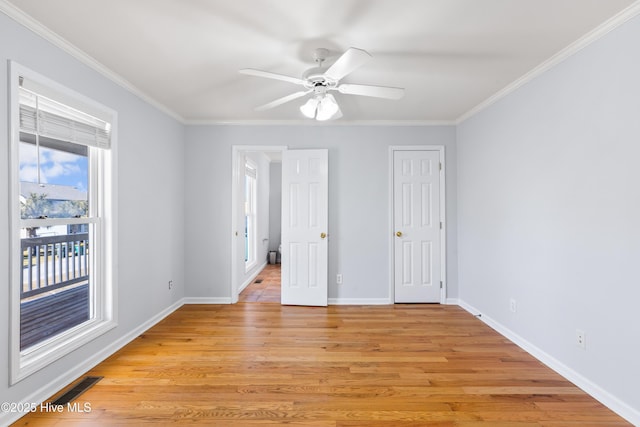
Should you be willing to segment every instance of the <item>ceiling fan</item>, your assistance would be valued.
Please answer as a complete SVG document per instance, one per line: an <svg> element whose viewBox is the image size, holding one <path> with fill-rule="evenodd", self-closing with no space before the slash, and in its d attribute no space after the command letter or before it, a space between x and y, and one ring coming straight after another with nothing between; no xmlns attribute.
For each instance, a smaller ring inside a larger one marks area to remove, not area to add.
<svg viewBox="0 0 640 427"><path fill-rule="evenodd" d="M340 80L361 66L372 57L369 53L361 49L351 47L340 56L330 67L326 68L323 64L329 54L329 50L320 47L314 51L314 59L317 66L305 71L300 78L254 69L246 68L238 71L243 74L284 81L303 86L303 90L288 95L258 107L255 111L264 111L305 96L309 94L314 94L299 110L307 117L321 121L340 118L342 114L334 96L329 92L337 90L340 94L365 96L389 99L400 99L404 94L404 89L393 87L340 83Z"/></svg>

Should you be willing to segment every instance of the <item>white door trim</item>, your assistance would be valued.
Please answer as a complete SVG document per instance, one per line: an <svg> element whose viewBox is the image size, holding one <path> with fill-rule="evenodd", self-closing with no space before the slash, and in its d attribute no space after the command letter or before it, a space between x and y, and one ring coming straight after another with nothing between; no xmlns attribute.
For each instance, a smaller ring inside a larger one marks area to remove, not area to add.
<svg viewBox="0 0 640 427"><path fill-rule="evenodd" d="M232 159L231 202L231 228L230 237L231 259L230 266L231 270L230 293L230 302L233 304L237 303L239 298L239 289L242 284L238 283L239 279L238 270L238 261L237 253L239 237L236 233L239 233L237 218L239 206L238 192L239 188L239 177L244 174L244 163L241 168L239 161L239 156L245 152L263 152L284 151L289 148L286 146L269 146L247 145L232 145Z"/></svg>
<svg viewBox="0 0 640 427"><path fill-rule="evenodd" d="M446 173L445 153L445 149L444 145L419 145L414 146L389 146L389 152L388 157L389 165L388 169L389 201L388 205L389 213L388 237L389 281L389 299L392 304L395 299L395 294L394 279L395 275L394 250L394 188L394 152L399 151L435 151L439 152L439 158L442 165L440 180L440 217L442 222L440 251L441 249L441 274L442 286L440 294L440 304L445 304L447 292L446 267L446 231L447 227L446 216L446 192L445 177Z"/></svg>

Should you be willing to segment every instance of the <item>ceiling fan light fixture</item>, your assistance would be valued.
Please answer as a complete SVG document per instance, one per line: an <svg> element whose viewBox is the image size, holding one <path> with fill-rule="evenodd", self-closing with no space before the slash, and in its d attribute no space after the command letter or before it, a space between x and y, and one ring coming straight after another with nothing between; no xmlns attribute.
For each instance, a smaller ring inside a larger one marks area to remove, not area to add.
<svg viewBox="0 0 640 427"><path fill-rule="evenodd" d="M304 104L300 107L300 110L306 118L314 119L316 115L316 111L319 103L319 101L317 98L313 97L314 98L311 98Z"/></svg>
<svg viewBox="0 0 640 427"><path fill-rule="evenodd" d="M329 120L335 117L339 112L340 114L340 109L334 97L330 94L326 94L322 99L318 105L317 108L316 120L320 121L324 121Z"/></svg>

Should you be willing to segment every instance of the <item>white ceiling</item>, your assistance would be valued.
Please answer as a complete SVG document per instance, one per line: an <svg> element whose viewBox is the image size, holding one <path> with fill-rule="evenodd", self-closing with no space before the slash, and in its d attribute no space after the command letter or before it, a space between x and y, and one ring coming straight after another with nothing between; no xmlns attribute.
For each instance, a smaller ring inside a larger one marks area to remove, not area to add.
<svg viewBox="0 0 640 427"><path fill-rule="evenodd" d="M305 100L297 100L268 111L256 112L255 107L299 90L298 86L285 82L242 75L236 71L242 68L255 68L299 77L304 70L313 66L312 51L318 47L327 48L337 56L351 46L367 50L374 58L342 82L405 87L405 97L397 101L335 94L344 114L340 122L454 122L632 4L631 0L238 0L9 0L15 6L99 63L99 69L167 110L184 122L286 122L307 121L297 109Z"/></svg>

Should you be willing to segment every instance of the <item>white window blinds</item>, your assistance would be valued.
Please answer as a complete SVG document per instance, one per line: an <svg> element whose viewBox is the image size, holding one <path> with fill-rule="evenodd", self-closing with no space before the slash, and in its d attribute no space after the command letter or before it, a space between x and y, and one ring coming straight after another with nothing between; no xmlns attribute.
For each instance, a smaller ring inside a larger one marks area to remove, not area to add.
<svg viewBox="0 0 640 427"><path fill-rule="evenodd" d="M20 131L26 133L88 146L109 149L111 141L111 124L105 121L24 88L20 86L19 93L19 115Z"/></svg>

